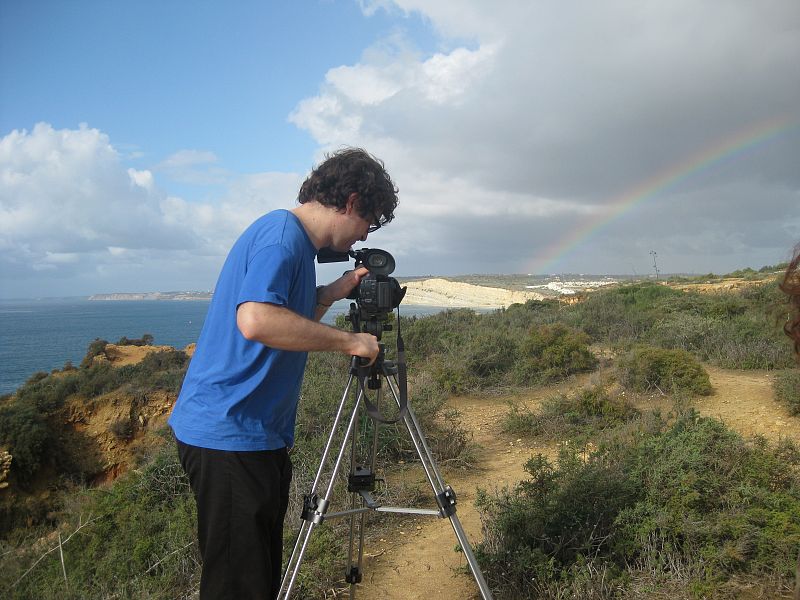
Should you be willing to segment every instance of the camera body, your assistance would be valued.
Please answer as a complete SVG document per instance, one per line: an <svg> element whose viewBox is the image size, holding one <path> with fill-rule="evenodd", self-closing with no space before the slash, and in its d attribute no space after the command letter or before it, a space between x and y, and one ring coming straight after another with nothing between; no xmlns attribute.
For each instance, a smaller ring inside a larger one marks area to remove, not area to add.
<svg viewBox="0 0 800 600"><path fill-rule="evenodd" d="M357 308L353 304L348 318L355 330L371 333L380 339L380 333L392 327L386 323L389 313L399 306L407 289L400 286L399 282L389 275L395 270L395 261L391 254L383 250L363 248L358 250L346 252L336 252L329 249L320 249L317 260L322 263L347 261L351 257L355 259L355 269L364 265L370 272L362 278L359 284L352 289L346 298L356 300Z"/></svg>
<svg viewBox="0 0 800 600"><path fill-rule="evenodd" d="M363 249L351 252L356 260L355 267L364 266L370 271L350 293L346 298L356 300L360 308L368 315L391 312L398 306L405 294L405 288L401 288L397 280L389 275L395 269L395 262L391 254L383 250L375 249Z"/></svg>

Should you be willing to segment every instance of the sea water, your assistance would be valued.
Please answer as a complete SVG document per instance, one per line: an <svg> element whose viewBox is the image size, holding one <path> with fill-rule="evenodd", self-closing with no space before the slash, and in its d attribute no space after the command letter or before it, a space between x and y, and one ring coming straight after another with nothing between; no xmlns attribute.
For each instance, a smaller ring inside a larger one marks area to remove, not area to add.
<svg viewBox="0 0 800 600"><path fill-rule="evenodd" d="M36 372L62 368L68 360L77 367L85 355L90 343L97 338L113 343L124 337L132 339L151 333L154 345L166 345L181 349L198 339L210 301L194 300L91 301L85 298L0 301L0 394L11 393ZM422 316L439 312L444 309L438 307L401 305L401 316ZM348 312L349 301L341 301L334 304L322 321L332 324L337 315Z"/></svg>

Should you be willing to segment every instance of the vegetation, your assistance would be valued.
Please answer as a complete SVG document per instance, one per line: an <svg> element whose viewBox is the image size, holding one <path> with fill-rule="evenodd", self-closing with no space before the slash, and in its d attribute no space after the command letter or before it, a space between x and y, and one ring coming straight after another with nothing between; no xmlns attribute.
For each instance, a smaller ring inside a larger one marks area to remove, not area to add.
<svg viewBox="0 0 800 600"><path fill-rule="evenodd" d="M737 585L760 585L774 596L790 582L800 542L800 450L787 443L771 446L762 440L744 440L718 422L687 412L667 419L638 411L628 399L632 394L659 390L682 398L711 392L703 362L723 367L776 369L775 394L795 414L800 413L800 380L778 318L783 300L775 284L757 284L723 293L702 295L652 283L638 283L599 290L573 306L553 301L533 301L485 314L455 309L425 318L404 318L400 324L406 342L411 402L439 462L458 466L470 464L470 437L444 403L450 394L497 392L550 383L599 368L598 355L614 355L613 379L549 398L537 412L512 404L505 431L564 442L557 463L538 456L526 465L530 477L513 488L479 495L487 535L477 554L497 598L598 598L647 597L647 589L677 590L676 597L736 598ZM159 439L162 447L111 485L85 490L90 469L79 439L63 430L64 414L72 407L126 398L132 413L108 424L109 434L124 444L144 433L135 409L155 394L177 395L189 359L182 351L152 352L139 364L116 368L99 359L109 342L94 339L79 367L34 375L12 395L0 398L0 447L13 454L11 484L20 490L37 491L0 510L0 593L9 598L167 598L191 596L198 584L194 505L168 434ZM310 489L335 411L348 379L349 360L336 354L310 354L297 419L292 500L286 527L287 555L299 520L301 495ZM300 596L318 599L341 584L345 537L339 520L327 522L313 535L298 583ZM378 428L378 471L388 473L417 455L401 424ZM387 478L375 495L394 504L408 503L425 490ZM375 426L365 417L356 425L367 440ZM384 387L381 409L390 413L395 400ZM341 507L348 493L338 484L332 501ZM368 515L373 528L394 517ZM149 334L123 342L152 344ZM393 356L394 335L387 333L383 339ZM58 554L60 533L64 567Z"/></svg>
<svg viewBox="0 0 800 600"><path fill-rule="evenodd" d="M165 431L154 457L145 457L142 467L119 478L110 486L66 495L48 494L41 502L32 497L19 506L5 506L0 526L5 541L0 543L0 587L5 597L22 598L62 596L68 598L134 597L171 598L190 595L198 584L199 566L195 537L194 503L185 477L177 462L170 435ZM0 444L13 452L12 472L16 486L32 486L46 466L79 481L83 478L70 457L76 450L59 434L57 413L71 402L99 402L104 395L123 394L135 402L159 390L176 395L189 360L182 351L151 352L138 364L116 368L104 362L85 361L88 366L66 373L36 374L0 407ZM309 356L297 421L292 503L286 529L287 556L299 521L299 498L310 489L337 405L350 375L347 358L328 353ZM449 412L440 419L447 393L425 372L411 374L410 388L411 401L432 448L441 462L468 462L469 444L467 434ZM344 562L345 520L327 522L312 538L297 585L301 597L317 597L340 585ZM399 426L385 426L379 429L378 470L416 456L411 442ZM417 497L419 490L385 484L375 495L405 502ZM140 425L130 418L113 422L109 430L118 440L129 441ZM24 572L58 542L58 532L62 536L68 584L64 580L58 551L49 552L28 575ZM344 486L338 485L333 500L343 507L348 495ZM372 434L372 422L364 418L359 426L367 438ZM86 354L98 355L105 344L97 339Z"/></svg>
<svg viewBox="0 0 800 600"><path fill-rule="evenodd" d="M121 346L148 346L153 344L154 338L151 334L146 333L140 338L130 339L124 336L118 341L116 345Z"/></svg>
<svg viewBox="0 0 800 600"><path fill-rule="evenodd" d="M652 416L620 428L604 438L597 449L586 455L564 446L556 466L539 454L525 465L530 478L493 496L482 492L478 504L483 512L485 541L476 549L485 575L499 598L614 598L636 585L687 590L693 598L724 597L725 590L740 580L770 580L778 587L793 576L800 539L800 452L792 446L769 447L763 440L746 441L719 422L688 412L671 424Z"/></svg>
<svg viewBox="0 0 800 600"><path fill-rule="evenodd" d="M556 302L530 302L524 305L514 305L507 310L481 315L465 309L447 311L420 319L410 319L402 325L411 364L417 367L429 366L436 385L451 393L460 393L555 381L576 373L592 371L599 363L589 348L589 337L581 331L556 322L552 317L557 308Z"/></svg>
<svg viewBox="0 0 800 600"><path fill-rule="evenodd" d="M143 396L156 390L162 390L177 394L189 359L183 351L168 350L150 353L138 364L116 368L107 363L96 363L85 358L80 369L70 369L52 374L37 373L18 389L13 397L0 406L0 445L11 449L14 458L11 473L22 487L29 485L44 466L49 465L65 476L81 479L88 474L80 470L82 461L75 457L74 438L62 436L62 424L55 417L70 398L86 402L112 392L119 392L134 396ZM104 344L101 340L96 340L89 345L87 357L95 355Z"/></svg>
<svg viewBox="0 0 800 600"><path fill-rule="evenodd" d="M778 373L774 382L774 389L777 400L785 405L788 409L790 414L796 416L800 416L800 371L795 370L788 370Z"/></svg>
<svg viewBox="0 0 800 600"><path fill-rule="evenodd" d="M619 359L617 372L620 382L627 388L641 392L647 392L655 390L679 393L683 392L695 395L709 395L712 390L708 374L699 362L687 351L678 349L672 350L639 345Z"/></svg>
<svg viewBox="0 0 800 600"><path fill-rule="evenodd" d="M504 430L515 435L533 435L552 440L562 440L566 437L574 438L577 436L582 441L607 429L615 427L638 417L640 413L623 394L612 395L604 385L595 385L578 390L575 394L560 394L545 401L539 411L533 411L512 403L504 424Z"/></svg>
<svg viewBox="0 0 800 600"><path fill-rule="evenodd" d="M625 349L637 344L646 344L663 348L687 350L698 358L724 368L745 369L773 369L791 367L793 362L788 342L778 323L779 310L786 302L776 283L770 282L727 292L708 294L680 291L673 288L652 283L642 283L601 290L589 295L587 300L563 312L563 321L585 331L594 342Z"/></svg>
<svg viewBox="0 0 800 600"><path fill-rule="evenodd" d="M69 511L54 531L44 527L16 530L2 543L3 567L0 571L0 586L6 598L56 598L74 599L119 597L130 598L175 598L198 584L199 558L194 533L196 519L194 501L172 444L165 444L143 470L129 472L117 480L113 486L87 490L73 497ZM43 560L30 570L30 566L43 556ZM63 551L63 567L59 557Z"/></svg>

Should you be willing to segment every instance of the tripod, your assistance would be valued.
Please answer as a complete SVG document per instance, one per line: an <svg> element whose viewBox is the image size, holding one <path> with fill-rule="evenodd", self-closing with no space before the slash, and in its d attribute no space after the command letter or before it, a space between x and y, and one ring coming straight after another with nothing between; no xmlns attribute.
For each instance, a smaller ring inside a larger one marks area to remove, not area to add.
<svg viewBox="0 0 800 600"><path fill-rule="evenodd" d="M350 585L349 599L355 600L356 586L361 581L366 513L371 511L448 518L484 600L491 600L492 596L456 512L456 495L450 486L445 484L417 419L405 396L405 371L393 362L385 360L385 347L380 343L380 354L372 365L362 365L359 357L352 357L348 378L310 493L304 496L300 530L282 580L279 598L288 600L295 584L308 543L315 528L327 519L346 517L350 519L348 566L345 579ZM384 382L387 386L400 412L397 419L403 421L412 441L438 505L438 509L384 506L372 496L375 486L375 457L377 449L379 422L389 422L376 413L375 406L379 405ZM345 458L348 441L350 445L350 473L348 479L348 491L350 495L350 509L329 514L330 501L339 470ZM365 409L373 421L371 446L365 466L359 465L356 459L357 438L356 429L359 417ZM351 394L356 397L333 465L326 490L320 498L319 488ZM354 329L358 330L358 317L353 304L348 319L353 322ZM375 404L369 400L367 389L375 391ZM398 370L402 375L398 383ZM372 332L377 331L373 323ZM400 361L404 365L402 355Z"/></svg>

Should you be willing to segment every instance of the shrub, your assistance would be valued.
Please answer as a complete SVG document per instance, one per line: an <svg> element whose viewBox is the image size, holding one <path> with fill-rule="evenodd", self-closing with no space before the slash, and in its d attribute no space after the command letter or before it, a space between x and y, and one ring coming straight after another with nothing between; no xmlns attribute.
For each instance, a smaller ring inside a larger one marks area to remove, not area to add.
<svg viewBox="0 0 800 600"><path fill-rule="evenodd" d="M104 354L108 341L96 338L95 340L89 344L86 355L85 355L80 364L80 368L88 368L94 363L94 357Z"/></svg>
<svg viewBox="0 0 800 600"><path fill-rule="evenodd" d="M481 316L468 309L445 310L435 315L419 318L402 319L401 328L410 361L417 363L434 355L444 353L453 354L479 323Z"/></svg>
<svg viewBox="0 0 800 600"><path fill-rule="evenodd" d="M663 585L665 579L687 578L679 582L686 595L693 590L696 597L714 597L715 591L748 579L774 577L785 585L794 575L794 564L800 544L800 460L797 449L771 448L759 438L749 443L717 421L688 413L680 416L672 425L654 417L644 418L634 430L626 426L606 436L599 448L584 459L577 451L562 450L556 466L540 455L525 465L530 477L513 488L490 495L483 491L478 502L484 523L485 540L475 549L487 578L499 597L573 598L577 589L587 585L585 573L598 573L594 587L609 585L622 593L635 570L650 574Z"/></svg>
<svg viewBox="0 0 800 600"><path fill-rule="evenodd" d="M17 549L5 556L6 564L0 575L0 587L8 591L8 598L32 598L61 597L73 599L118 597L133 598L187 597L198 584L199 559L195 537L195 505L186 478L177 460L174 444L166 444L151 463L140 470L126 474L109 487L88 491L78 500L74 522L64 523L60 529L63 540L78 527L77 513L81 513L82 530L63 544L64 567L69 578L69 587L65 589L59 551L51 553L14 587L10 587L43 552L39 544ZM55 536L46 536L49 549Z"/></svg>
<svg viewBox="0 0 800 600"><path fill-rule="evenodd" d="M46 421L34 405L17 402L0 408L0 444L7 447L13 456L12 471L23 485L29 482L37 472L45 458L47 452L49 433Z"/></svg>
<svg viewBox="0 0 800 600"><path fill-rule="evenodd" d="M573 306L565 316L565 322L583 330L594 340L611 344L624 343L643 339L664 314L658 308L664 301L681 295L681 293L666 286L650 283L639 283L601 290L589 295L586 301Z"/></svg>
<svg viewBox="0 0 800 600"><path fill-rule="evenodd" d="M775 378L773 386L776 399L788 408L790 414L796 416L800 416L800 370L793 369L779 373Z"/></svg>
<svg viewBox="0 0 800 600"><path fill-rule="evenodd" d="M539 411L535 412L513 405L505 418L504 430L515 435L544 435L550 438L562 439L566 436L579 435L583 437L591 435L633 419L639 415L639 411L623 396L611 396L602 384L584 388L573 394L562 394L546 400Z"/></svg>
<svg viewBox="0 0 800 600"><path fill-rule="evenodd" d="M154 338L151 334L145 333L141 338L135 339L130 339L124 336L118 341L116 345L121 346L145 346L153 344Z"/></svg>
<svg viewBox="0 0 800 600"><path fill-rule="evenodd" d="M469 340L467 345L465 366L468 373L482 380L492 379L501 374L510 370L516 358L516 344L514 339L510 337L504 332L489 329L476 332Z"/></svg>
<svg viewBox="0 0 800 600"><path fill-rule="evenodd" d="M785 301L774 281L723 293L707 294L680 291L652 283L628 285L592 293L586 301L565 310L561 315L564 322L584 330L595 340L626 349L637 343L688 350L704 360L726 368L752 369L757 368L783 368L791 365L791 353L787 351L777 317Z"/></svg>
<svg viewBox="0 0 800 600"><path fill-rule="evenodd" d="M688 352L681 350L670 350L646 346L640 346L635 348L619 360L617 371L621 383L627 388L642 392L658 389L663 392L686 392L699 395L709 395L712 391L709 376L697 360Z"/></svg>
<svg viewBox="0 0 800 600"><path fill-rule="evenodd" d="M58 427L58 419L53 417L71 395L76 394L89 399L120 389L130 394L145 394L153 389L178 393L188 362L185 352L172 350L150 353L138 364L116 368L107 363L90 364L79 369L68 369L56 375L41 373L32 376L16 393L12 400L0 410L0 443L8 446L14 458L12 470L23 484L30 481L46 462L54 461L67 469L65 475L76 475L80 461L71 462L65 459L75 454L75 449L64 446L68 441ZM122 438L129 437L123 425L117 424L112 427L112 433ZM95 340L90 346L89 355L105 347L103 340Z"/></svg>
<svg viewBox="0 0 800 600"><path fill-rule="evenodd" d="M515 380L519 383L537 383L555 381L576 373L591 371L596 368L598 361L588 348L589 338L586 334L569 328L561 324L533 328L523 340L520 346L519 357L515 366Z"/></svg>

